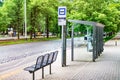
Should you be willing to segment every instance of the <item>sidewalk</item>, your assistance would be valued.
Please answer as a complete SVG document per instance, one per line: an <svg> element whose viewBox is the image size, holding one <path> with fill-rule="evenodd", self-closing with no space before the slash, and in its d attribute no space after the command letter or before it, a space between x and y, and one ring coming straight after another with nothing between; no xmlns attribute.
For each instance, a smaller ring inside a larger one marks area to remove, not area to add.
<svg viewBox="0 0 120 80"><path fill-rule="evenodd" d="M18 39L16 35L16 37L12 37L5 35L7 36L1 37L0 36L0 41L9 40L14 40ZM20 36L20 39L26 38L24 36Z"/></svg>
<svg viewBox="0 0 120 80"><path fill-rule="evenodd" d="M46 78L42 79L41 73L43 72L40 70L39 70L35 73L36 79L37 80L116 80L120 80L120 49L120 40L117 40L117 46L115 46L115 40L111 40L107 42L106 42L104 47L104 51L101 55L96 61L97 62L92 62L92 53L86 51L88 50L84 47L75 47L74 54L75 55L74 58L76 60L72 61L70 60L71 58L71 49L67 49L67 66L65 67L61 67L61 50L59 50L59 54L58 55L57 60L56 62L52 64L52 73L53 74L49 75L49 66L45 67L45 77ZM23 70L24 67L34 64L34 62L31 62L31 63L21 66L15 69L10 71L9 73L5 73L5 74L0 76L0 80L32 80L32 74L31 74L28 72ZM27 58L26 59L34 58L38 55ZM25 60L22 61L25 62Z"/></svg>

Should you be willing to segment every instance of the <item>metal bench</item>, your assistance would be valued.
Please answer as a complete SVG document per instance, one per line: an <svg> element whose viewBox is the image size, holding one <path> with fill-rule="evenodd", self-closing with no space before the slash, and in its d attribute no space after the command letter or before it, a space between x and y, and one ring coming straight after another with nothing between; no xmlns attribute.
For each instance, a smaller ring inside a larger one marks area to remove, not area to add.
<svg viewBox="0 0 120 80"><path fill-rule="evenodd" d="M58 51L57 51L50 53L50 55L48 60L48 64L46 65L50 65L50 67L49 70L50 68L49 72L51 75L51 64L56 61L58 53Z"/></svg>
<svg viewBox="0 0 120 80"><path fill-rule="evenodd" d="M25 71L30 71L28 72L33 73L33 80L35 80L35 71L36 71L42 68L42 78L44 78L44 67L50 65L50 66L49 70L50 68L49 72L51 75L51 64L56 61L58 53L58 51L54 51L56 52L51 52L51 53L39 56L36 61L36 64L33 65L28 67L24 68Z"/></svg>

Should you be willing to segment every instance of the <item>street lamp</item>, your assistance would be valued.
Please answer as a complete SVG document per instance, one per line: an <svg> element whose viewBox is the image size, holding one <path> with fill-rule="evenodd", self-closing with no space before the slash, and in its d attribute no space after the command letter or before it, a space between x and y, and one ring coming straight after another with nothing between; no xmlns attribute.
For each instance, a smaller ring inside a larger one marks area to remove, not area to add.
<svg viewBox="0 0 120 80"><path fill-rule="evenodd" d="M24 19L25 23L25 39L27 39L27 21L26 8L26 0L24 0L24 17L25 21Z"/></svg>

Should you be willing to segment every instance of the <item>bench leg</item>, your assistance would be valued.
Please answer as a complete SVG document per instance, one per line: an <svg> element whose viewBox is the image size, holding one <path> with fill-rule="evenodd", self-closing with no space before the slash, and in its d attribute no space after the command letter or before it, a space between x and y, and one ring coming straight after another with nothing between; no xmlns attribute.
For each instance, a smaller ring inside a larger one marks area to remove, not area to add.
<svg viewBox="0 0 120 80"><path fill-rule="evenodd" d="M51 75L51 65L50 63L49 72Z"/></svg>
<svg viewBox="0 0 120 80"><path fill-rule="evenodd" d="M42 69L42 77L44 80L44 66Z"/></svg>
<svg viewBox="0 0 120 80"><path fill-rule="evenodd" d="M33 80L35 80L35 76L33 71Z"/></svg>

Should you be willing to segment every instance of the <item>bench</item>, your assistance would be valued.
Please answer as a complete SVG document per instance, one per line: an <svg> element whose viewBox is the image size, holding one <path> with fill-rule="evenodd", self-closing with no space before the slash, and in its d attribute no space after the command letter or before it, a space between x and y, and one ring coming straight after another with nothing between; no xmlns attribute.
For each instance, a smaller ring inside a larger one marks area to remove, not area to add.
<svg viewBox="0 0 120 80"><path fill-rule="evenodd" d="M25 71L28 71L33 74L33 80L35 80L35 71L40 70L38 69L42 69L42 78L44 78L44 67L49 65L49 72L51 75L51 64L56 61L58 53L58 51L53 52L49 53L48 53L44 55L39 56L36 61L36 64L33 65L28 67L24 68Z"/></svg>

